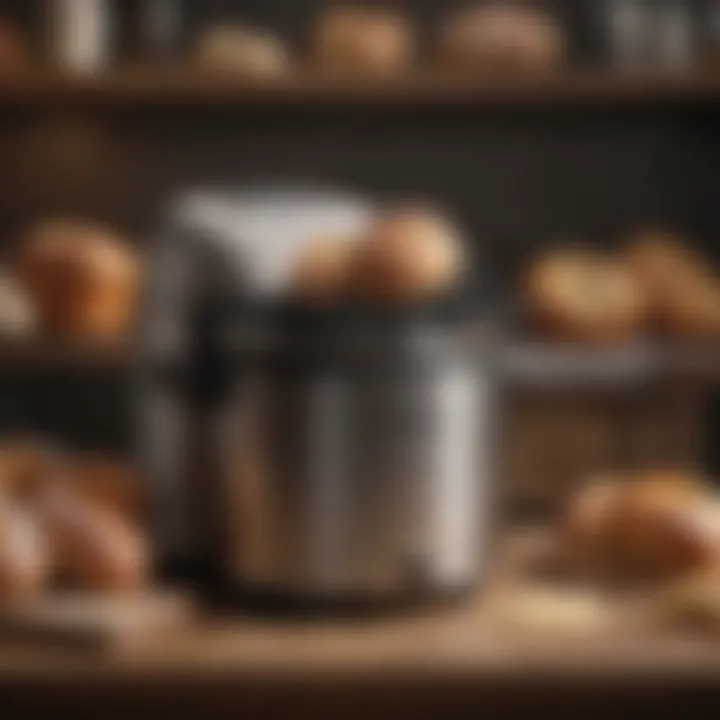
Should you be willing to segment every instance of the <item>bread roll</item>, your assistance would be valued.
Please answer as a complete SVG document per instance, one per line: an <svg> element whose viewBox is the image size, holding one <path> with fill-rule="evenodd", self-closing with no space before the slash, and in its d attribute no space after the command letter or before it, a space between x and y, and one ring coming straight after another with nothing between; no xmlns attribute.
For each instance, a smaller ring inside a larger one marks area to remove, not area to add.
<svg viewBox="0 0 720 720"><path fill-rule="evenodd" d="M629 567L638 575L652 578L681 576L701 567L711 565L720 554L720 503L713 498L700 479L686 474L660 473L656 475L645 474L631 480L622 499L619 511L618 531Z"/></svg>
<svg viewBox="0 0 720 720"><path fill-rule="evenodd" d="M91 456L76 458L64 455L38 441L26 440L13 440L0 445L0 492L15 502L32 505L42 498L45 492L54 488L70 489L92 503L128 519L139 520L145 507L145 497L139 479L132 468L122 463Z"/></svg>
<svg viewBox="0 0 720 720"><path fill-rule="evenodd" d="M434 297L448 291L461 280L467 264L464 238L448 219L438 214L422 208L403 208L383 216L370 228L366 237L358 248L354 264L352 283L354 292L358 297L372 302L389 303L416 301Z"/></svg>
<svg viewBox="0 0 720 720"><path fill-rule="evenodd" d="M45 587L50 578L52 570L52 556L49 543L37 518L21 507L2 500L0 508L0 602L15 602L28 600L39 594Z"/></svg>
<svg viewBox="0 0 720 720"><path fill-rule="evenodd" d="M709 339L720 336L720 284L699 281L694 286L689 286L683 291L678 293L665 307L662 314L662 327L672 335L682 338Z"/></svg>
<svg viewBox="0 0 720 720"><path fill-rule="evenodd" d="M71 221L48 221L38 225L31 230L21 250L18 262L18 274L29 290L37 306L45 330L54 335L76 339L107 340L116 338L127 330L136 310L141 271L138 259L133 251L114 232L95 225Z"/></svg>
<svg viewBox="0 0 720 720"><path fill-rule="evenodd" d="M618 509L623 488L622 478L612 475L605 475L593 479L578 492L570 502L562 523L560 537L562 556L570 560L570 564L586 573L605 572L609 557L617 551L616 544Z"/></svg>
<svg viewBox="0 0 720 720"><path fill-rule="evenodd" d="M87 457L71 463L67 473L69 482L74 490L91 504L105 509L131 522L139 522L146 507L146 498L137 475L128 465L99 458Z"/></svg>
<svg viewBox="0 0 720 720"><path fill-rule="evenodd" d="M654 598L652 606L661 627L673 629L716 633L720 632L720 568L714 567L672 583L664 589Z"/></svg>
<svg viewBox="0 0 720 720"><path fill-rule="evenodd" d="M407 69L413 59L416 41L414 29L406 18L399 12L389 9L353 6L342 6L329 9L318 20L312 39L312 57L315 67L325 72L374 76L394 75Z"/></svg>
<svg viewBox="0 0 720 720"><path fill-rule="evenodd" d="M594 344L606 344L630 340L641 333L647 313L647 300L643 289L631 271L621 262L598 253L579 250L560 250L547 253L531 266L525 277L523 289L526 311L531 323L548 336L566 340Z"/></svg>
<svg viewBox="0 0 720 720"><path fill-rule="evenodd" d="M265 79L278 77L287 73L290 68L290 59L287 49L280 38L270 32L257 28L239 25L228 25L209 28L203 32L197 42L195 56L197 64L205 70L235 74L251 78Z"/></svg>
<svg viewBox="0 0 720 720"><path fill-rule="evenodd" d="M713 496L713 490L705 477L701 474L690 470L673 468L665 469L652 468L639 470L627 473L627 482L628 494L635 500L643 504L654 502L663 505L670 505L688 498L708 498Z"/></svg>
<svg viewBox="0 0 720 720"><path fill-rule="evenodd" d="M0 338L10 340L25 340L33 336L38 328L38 317L36 308L31 298L25 289L16 279L0 270Z"/></svg>
<svg viewBox="0 0 720 720"><path fill-rule="evenodd" d="M619 476L611 481L603 479L592 483L582 490L572 504L564 522L566 547L583 570L624 577L655 580L682 576L715 564L720 557L720 503L701 479L689 473L673 472L644 472L636 475Z"/></svg>
<svg viewBox="0 0 720 720"><path fill-rule="evenodd" d="M290 292L293 297L302 301L315 304L325 304L338 300L347 295L356 248L354 241L346 238L321 238L312 241L302 250L294 267L290 285Z"/></svg>
<svg viewBox="0 0 720 720"><path fill-rule="evenodd" d="M136 591L144 584L148 570L148 550L143 536L133 524L122 519L105 508L93 504L67 487L55 488L44 495L40 504L40 513L53 547L59 571L66 581L80 588L110 593Z"/></svg>
<svg viewBox="0 0 720 720"><path fill-rule="evenodd" d="M32 503L44 489L63 480L64 461L57 451L40 442L26 439L17 439L0 444L0 492L15 502Z"/></svg>
<svg viewBox="0 0 720 720"><path fill-rule="evenodd" d="M496 3L466 7L450 18L440 35L439 46L440 61L444 66L454 70L468 71L493 76L500 74L530 74L543 73L556 67L561 63L565 54L566 39L563 29L557 21L539 9L517 3Z"/></svg>
<svg viewBox="0 0 720 720"><path fill-rule="evenodd" d="M698 255L692 252L686 243L675 235L661 231L647 230L636 235L629 243L628 256L631 267L645 288L651 303L651 319L656 329L685 337L710 337L720 334L720 281L713 269Z"/></svg>
<svg viewBox="0 0 720 720"><path fill-rule="evenodd" d="M27 42L17 27L5 19L0 19L0 74L6 73L10 73L27 68L30 63L30 54Z"/></svg>
<svg viewBox="0 0 720 720"><path fill-rule="evenodd" d="M678 279L690 281L707 274L707 267L700 257L693 252L682 238L672 233L660 230L648 229L637 233L629 239L627 253L633 269L654 293L672 292L677 285Z"/></svg>

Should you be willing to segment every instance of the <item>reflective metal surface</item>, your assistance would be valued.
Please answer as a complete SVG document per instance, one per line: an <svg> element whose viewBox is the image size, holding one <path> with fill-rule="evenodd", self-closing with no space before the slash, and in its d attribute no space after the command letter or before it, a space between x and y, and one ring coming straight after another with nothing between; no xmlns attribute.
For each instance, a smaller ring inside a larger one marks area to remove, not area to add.
<svg viewBox="0 0 720 720"><path fill-rule="evenodd" d="M491 388L487 376L472 362L442 345L438 354L412 347L403 360L383 366L354 352L349 361L334 368L290 367L257 370L239 378L223 424L224 483L223 524L225 531L223 558L224 572L241 587L312 596L377 598L474 586L482 573L489 511Z"/></svg>

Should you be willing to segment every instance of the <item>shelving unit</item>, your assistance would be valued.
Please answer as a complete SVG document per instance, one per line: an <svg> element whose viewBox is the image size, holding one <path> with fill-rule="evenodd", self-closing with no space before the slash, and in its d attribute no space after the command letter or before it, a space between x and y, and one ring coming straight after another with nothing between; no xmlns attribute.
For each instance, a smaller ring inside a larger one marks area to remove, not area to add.
<svg viewBox="0 0 720 720"><path fill-rule="evenodd" d="M607 348L560 346L539 342L519 340L508 342L501 352L506 374L512 385L551 388L633 387L662 382L683 382L714 387L720 379L720 342L642 342Z"/></svg>
<svg viewBox="0 0 720 720"><path fill-rule="evenodd" d="M487 265L506 279L530 250L568 238L611 239L638 223L657 222L709 243L719 230L713 189L718 185L717 115L720 110L720 73L706 72L689 76L619 76L606 71L583 69L529 79L501 80L442 76L427 70L394 79L355 80L297 73L287 79L261 83L227 75L211 75L182 68L127 67L99 77L76 78L39 74L0 76L0 115L5 116L0 138L10 153L0 176L7 227L11 229L45 212L89 213L130 229L152 227L166 198L187 186L280 181L320 183L361 190L379 198L431 198L449 208L488 251ZM516 339L506 345L503 363L511 388L551 390L542 412L556 416L558 391L624 396L607 416L654 414L654 409L633 391L659 383L691 388L699 417L704 411L695 389L717 385L720 347L668 347L658 343L606 350L557 348ZM134 361L133 347L63 347L44 343L0 348L0 365L12 384L16 374L43 377L126 376ZM78 422L78 436L94 437L95 422L87 411ZM99 404L98 415L124 412L90 389ZM657 415L678 416L671 399L662 398ZM528 483L538 485L537 460L528 463ZM558 442L558 454L571 442L563 434Z"/></svg>
<svg viewBox="0 0 720 720"><path fill-rule="evenodd" d="M523 79L501 79L448 76L430 72L385 79L353 79L297 73L284 79L256 81L230 75L201 73L185 68L166 70L150 68L131 68L96 77L68 77L33 73L0 77L0 106L24 106L85 103L93 103L122 106L207 105L350 103L402 105L408 103L488 105L621 105L634 106L655 105L720 105L720 72L695 74L691 76L622 76L596 71L581 71Z"/></svg>
<svg viewBox="0 0 720 720"><path fill-rule="evenodd" d="M633 76L585 66L533 78L499 79L442 75L427 67L398 78L352 79L299 72L277 81L259 81L177 67L127 66L97 77L71 77L37 73L0 76L1 218L8 233L46 212L98 216L134 233L155 225L166 199L183 188L290 181L357 189L380 199L428 198L455 214L487 252L486 265L506 282L525 258L546 244L578 239L602 244L643 222L667 226L709 246L720 234L717 193L720 182L720 69L683 75ZM702 464L708 399L720 380L720 347L648 343L604 350L554 347L516 337L501 348L500 362L517 406L508 435L508 458L522 457L527 435L542 452L526 449L527 462L502 476L502 485L518 504L555 499L584 473L572 453L597 429L629 446L656 435L662 452L650 462L679 458ZM44 425L95 442L134 448L130 432L100 422L129 413L122 403L135 357L131 344L109 347L63 346L42 342L0 346L0 367L13 394L30 396L28 417L41 417ZM319 3L260 2L258 16L291 41L300 40ZM591 21L592 5L562 0L579 53L571 60L601 62L603 55L580 25ZM452 5L435 0L407 7L431 30ZM194 36L223 3L197 2L188 32ZM101 383L117 377L120 387L113 397ZM58 397L63 412L43 412ZM537 428L553 430L539 444ZM523 428L517 420L526 410L530 419ZM60 393L68 379L80 386ZM32 3L13 1L19 12Z"/></svg>
<svg viewBox="0 0 720 720"><path fill-rule="evenodd" d="M102 344L62 343L40 340L31 340L24 342L0 342L0 370L7 372L37 372L65 370L76 372L81 371L109 370L124 371L133 366L134 356L131 343L110 343Z"/></svg>
<svg viewBox="0 0 720 720"><path fill-rule="evenodd" d="M590 347L557 345L518 338L499 343L497 357L502 377L512 386L523 388L567 389L622 388L664 382L688 382L714 387L720 380L720 343L680 343L642 342L600 349ZM0 342L0 370L5 372L42 373L46 371L106 371L127 372L137 366L139 358L131 341L104 344L62 343L38 340L19 343Z"/></svg>

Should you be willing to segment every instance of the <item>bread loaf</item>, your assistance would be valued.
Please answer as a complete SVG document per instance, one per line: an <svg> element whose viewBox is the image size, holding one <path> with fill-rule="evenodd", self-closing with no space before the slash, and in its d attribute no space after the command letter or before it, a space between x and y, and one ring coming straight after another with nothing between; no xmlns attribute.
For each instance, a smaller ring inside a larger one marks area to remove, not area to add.
<svg viewBox="0 0 720 720"><path fill-rule="evenodd" d="M408 207L392 211L381 217L371 226L365 239L359 245L353 271L353 291L361 298L372 302L389 303L416 301L440 295L450 290L461 281L468 265L465 242L460 232L446 217L424 208Z"/></svg>
<svg viewBox="0 0 720 720"><path fill-rule="evenodd" d="M4 603L29 600L43 591L50 579L52 571L52 555L51 548L42 526L30 511L4 499L0 503L0 601Z"/></svg>
<svg viewBox="0 0 720 720"><path fill-rule="evenodd" d="M687 243L678 236L663 231L645 230L632 237L629 243L628 256L631 267L643 285L650 300L650 318L655 329L678 337L710 337L720 335L720 280L712 267L698 254L692 251Z"/></svg>
<svg viewBox="0 0 720 720"><path fill-rule="evenodd" d="M21 250L18 261L18 274L29 290L38 309L44 329L50 334L75 339L105 340L117 338L125 332L133 319L137 304L141 272L138 257L120 237L110 230L95 225L73 221L47 221L31 229Z"/></svg>
<svg viewBox="0 0 720 720"><path fill-rule="evenodd" d="M413 59L416 41L414 29L406 17L395 10L372 7L350 6L338 6L329 9L318 19L312 38L311 55L315 67L323 72L369 76L380 76L393 75L406 70Z"/></svg>
<svg viewBox="0 0 720 720"><path fill-rule="evenodd" d="M597 252L567 249L548 252L531 265L525 275L522 289L527 316L533 326L549 337L599 345L630 340L642 334L647 312L647 301L644 290L628 267L620 261Z"/></svg>
<svg viewBox="0 0 720 720"><path fill-rule="evenodd" d="M26 340L34 335L38 328L38 317L37 310L33 301L23 286L10 274L0 270L0 337L4 340L19 341Z"/></svg>
<svg viewBox="0 0 720 720"><path fill-rule="evenodd" d="M38 440L20 438L7 441L0 446L0 492L12 501L31 505L47 487L63 481L64 477L65 460L57 450Z"/></svg>
<svg viewBox="0 0 720 720"><path fill-rule="evenodd" d="M28 45L20 30L10 22L4 19L0 19L0 74L11 73L26 69L30 64L30 53Z"/></svg>
<svg viewBox="0 0 720 720"><path fill-rule="evenodd" d="M504 75L523 75L544 73L558 66L564 58L566 41L562 26L548 14L531 6L512 2L504 3L495 2L464 8L448 20L440 35L439 46L440 61L444 67L457 71L471 72L489 76Z"/></svg>
<svg viewBox="0 0 720 720"><path fill-rule="evenodd" d="M74 586L95 591L112 593L136 591L144 584L149 568L149 555L144 538L137 527L101 506L94 504L68 487L57 487L45 493L40 504L40 516L49 536L56 558L58 570L66 581Z"/></svg>
<svg viewBox="0 0 720 720"><path fill-rule="evenodd" d="M215 72L228 73L250 78L268 79L285 75L290 70L290 60L288 51L280 38L268 31L253 27L238 25L225 25L206 29L196 42L195 59L200 68Z"/></svg>
<svg viewBox="0 0 720 720"><path fill-rule="evenodd" d="M307 303L324 304L335 302L347 296L352 272L352 266L355 258L356 244L351 238L319 238L311 241L301 252L295 264L290 283L290 292L293 297Z"/></svg>
<svg viewBox="0 0 720 720"><path fill-rule="evenodd" d="M97 457L80 457L70 463L67 473L69 482L74 490L87 501L96 506L102 508L130 522L137 522L141 520L146 507L146 497L138 477L131 467L122 463Z"/></svg>
<svg viewBox="0 0 720 720"><path fill-rule="evenodd" d="M577 566L587 571L634 579L655 580L680 577L715 565L720 558L720 502L701 479L691 473L677 472L644 472L595 481L583 488L571 504L563 525L566 548L575 558Z"/></svg>

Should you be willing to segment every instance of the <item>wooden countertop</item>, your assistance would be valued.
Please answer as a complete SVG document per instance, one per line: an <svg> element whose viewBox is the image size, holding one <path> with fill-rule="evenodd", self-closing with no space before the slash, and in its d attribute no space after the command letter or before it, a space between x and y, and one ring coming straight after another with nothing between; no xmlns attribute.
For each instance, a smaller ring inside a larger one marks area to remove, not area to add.
<svg viewBox="0 0 720 720"><path fill-rule="evenodd" d="M375 680L385 684L413 680L421 684L463 680L481 684L535 681L570 683L578 681L609 682L617 680L645 682L660 679L720 682L720 639L700 641L677 637L652 640L636 636L554 637L530 633L513 633L495 628L479 602L443 617L366 622L355 625L287 627L250 621L214 622L142 649L101 656L7 646L0 649L0 686L10 682L56 684L121 683L231 681L249 684L261 682Z"/></svg>
<svg viewBox="0 0 720 720"><path fill-rule="evenodd" d="M102 653L34 645L0 644L0 684L37 682L69 684L111 681L116 683L214 680L223 679L249 683L287 679L324 682L374 678L384 683L412 679L418 683L469 680L477 684L542 679L555 682L623 680L698 680L720 682L720 637L697 637L653 630L625 616L601 627L589 626L567 628L560 633L546 626L509 621L510 614L498 613L514 599L534 590L520 572L529 548L538 544L536 531L514 535L507 543L490 585L477 596L454 606L383 618L328 621L298 621L245 617L202 619L171 635Z"/></svg>

